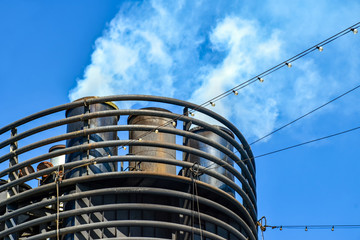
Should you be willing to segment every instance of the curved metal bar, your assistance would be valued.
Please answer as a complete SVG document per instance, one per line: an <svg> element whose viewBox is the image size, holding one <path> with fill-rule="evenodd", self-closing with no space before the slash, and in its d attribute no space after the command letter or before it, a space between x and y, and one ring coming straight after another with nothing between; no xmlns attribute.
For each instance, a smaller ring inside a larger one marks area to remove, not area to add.
<svg viewBox="0 0 360 240"><path fill-rule="evenodd" d="M243 199L244 203L246 203L250 208L250 213L255 222L257 217L256 200L252 198L255 197L251 195L252 201L249 197L239 186L229 179L222 175L210 170L200 166L200 170L205 172L209 175L214 177L218 179L234 189ZM142 158L139 156L128 156L128 160L140 161L138 160L143 159L142 161L148 161L152 159L156 162L167 163L174 165L178 165L190 168L193 164L189 162L185 162L177 160L144 156ZM94 158L94 159L78 161L78 165L83 165L86 161L90 163L96 161L97 163L104 162L108 162L112 158L113 161L118 161L119 157L105 157L101 158ZM29 190L19 194L15 196L0 203L0 206L11 203L12 202L20 200L14 198L18 197L23 194L24 195L29 192L34 190ZM84 180L90 176L82 176L77 178L79 182ZM101 174L97 174L98 176L100 175L102 176L110 174L108 173L103 173ZM1 187L9 187L9 185L5 185ZM127 157L122 157L125 159ZM198 181L201 183L203 182Z"/></svg>
<svg viewBox="0 0 360 240"><path fill-rule="evenodd" d="M104 240L167 240L169 239L159 238L143 237L117 237L115 238L101 238Z"/></svg>
<svg viewBox="0 0 360 240"><path fill-rule="evenodd" d="M76 178L65 180L61 182L61 188L74 185L74 184L79 183L90 181L119 178L134 177L154 177L168 179L166 180L177 178L177 181L181 181L187 184L191 184L191 180L189 178L177 176L169 175L162 175L146 172L120 172L116 173L105 173ZM1 206L24 199L28 198L37 194L45 193L51 190L55 190L55 183L50 183L45 185L20 193L0 203L0 207ZM255 224L257 220L250 216L247 210L239 202L235 201L233 197L227 194L222 194L223 198L228 200L232 202L243 216L246 216L245 220L249 225L252 229L253 232L257 234L257 230ZM210 186L201 182L197 182L199 186L204 186L208 191L212 191L217 193L222 190ZM168 191L163 189L162 192ZM202 199L200 196L198 199ZM186 196L185 194L181 196ZM189 196L193 196L189 194Z"/></svg>
<svg viewBox="0 0 360 240"><path fill-rule="evenodd" d="M189 232L189 233L193 231L200 236L200 233L205 237L216 240L226 240L226 239L208 231L198 229L193 227L175 223L164 222L158 221L136 220L117 220L115 221L103 222L93 223L82 225L63 228L60 229L60 234L62 235L69 234L81 231L95 229L113 227L131 226L146 227L156 227L160 228L171 229L180 231ZM38 240L56 236L56 230L55 230L40 234L27 238L27 240Z"/></svg>
<svg viewBox="0 0 360 240"><path fill-rule="evenodd" d="M3 156L3 158L12 156L14 154L19 155L39 147L43 146L60 141L78 137L85 136L96 133L103 132L119 131L132 130L151 130L151 127L157 127L155 126L135 125L110 125L112 126L99 127L81 130L81 131L72 132L45 139L25 146L21 148L17 149L15 153L10 153ZM200 135L190 132L172 128L162 128L160 132L164 132L179 135L198 140L216 148L221 151L235 161L242 170L244 174L252 188L252 189L256 189L255 185L254 178L249 171L245 166L241 160L231 151L225 147L219 144ZM253 193L256 197L256 193L254 190Z"/></svg>
<svg viewBox="0 0 360 240"><path fill-rule="evenodd" d="M75 132L63 134L48 138L26 145L0 157L0 163L40 147L57 142L78 137L82 137L102 132L123 131L142 131L151 133L155 128L160 132L197 140L215 148L236 162L242 172L238 172L232 165L221 159L205 152L188 146L159 142L140 141L134 140L116 140L97 142L70 147L50 153L43 154L15 164L4 170L0 171L0 177L22 168L56 156L86 151L97 148L127 146L143 146L165 148L195 155L210 160L230 172L242 184L242 188L230 179L210 169L199 166L200 171L222 182L236 191L243 200L244 205L238 202L234 197L219 189L206 183L180 176L168 174L160 174L148 172L110 172L67 179L60 183L61 190L66 193L78 183L116 180L122 178L150 179L162 180L176 183L176 186L191 186L192 181L196 181L202 194L209 191L217 196L223 196L231 209L235 210L237 218L235 222L245 226L244 230L252 240L257 240L257 229L256 224L257 218L255 164L254 158L249 145L238 129L230 122L218 114L206 108L185 101L164 97L141 95L116 95L106 97L92 98L61 105L36 113L12 123L0 129L0 135L19 126L48 115L82 106L113 101L142 101L162 103L177 106L184 107L184 115L150 109L130 110L109 110L83 114L47 123L11 137L0 143L0 148L16 143L20 140L30 136L50 129L79 121L85 121L95 118L123 115L136 115L160 117L181 121L185 124L195 124L213 132L230 143L241 154L241 159L229 149L216 142L188 131L160 126L151 126L133 125L123 126L119 125L93 128ZM191 168L194 163L172 159L137 155L131 156L101 157L64 164L64 171L69 170L91 164L111 162L135 161L159 163L179 166L185 169ZM33 189L18 193L1 202L0 207L19 201L26 201L30 198L36 201L42 195L49 195L48 192L55 189L55 183L49 183ZM224 125L233 132L242 145L223 131L203 121L187 116L188 109L198 111ZM33 173L0 186L0 191L19 186L26 182L39 176L52 174L59 167L54 167ZM5 221L18 216L26 209L34 207L44 206L42 201L31 206L26 206L11 212L3 214L0 218ZM89 225L75 226L61 229L70 232L89 227ZM181 208L171 209L156 205L168 211L177 211L181 209L183 215L188 215L188 210ZM5 234L24 227L26 225L19 225L1 232L0 234ZM42 223L46 217L25 222L25 224ZM145 225L155 221L135 221L131 224ZM110 224L121 225L130 220L121 221L117 220ZM175 223L170 229L177 229L185 226ZM75 210L66 210L63 214L73 214ZM177 191L170 193L166 191L168 195L180 195ZM215 216L210 216L209 221L218 221ZM48 233L43 233L32 237L36 239ZM194 196L185 192L185 198ZM164 222L155 222L165 228ZM222 223L213 223L219 227ZM63 201L67 196L60 197ZM208 203L205 198L201 201ZM227 208L229 215L232 211ZM210 202L212 208L214 202ZM53 219L55 214L49 217ZM69 197L79 196L76 194ZM206 214L201 216L206 218Z"/></svg>
<svg viewBox="0 0 360 240"><path fill-rule="evenodd" d="M129 115L141 115L162 117L175 119L181 117L183 121L188 122L192 122L197 125L201 126L213 131L231 143L240 153L244 154L244 152L240 145L232 138L229 135L207 123L200 120L177 114L173 113L153 110L140 109L142 110L112 110L96 112L74 116L60 120L45 124L36 128L27 131L23 133L20 133L16 136L1 143L0 142L0 146L3 147L14 142L22 139L36 133L62 125L79 121L84 121L90 119L110 116ZM7 156L7 159L11 157L14 153L10 153L5 155L0 158L1 163ZM20 150L16 151L20 153ZM243 157L248 157L247 155Z"/></svg>
<svg viewBox="0 0 360 240"><path fill-rule="evenodd" d="M247 238L236 229L230 225L222 221L207 214L187 209L165 205L152 204L144 203L118 203L116 204L110 204L94 206L66 211L59 214L60 219L86 214L94 213L95 212L119 210L142 210L157 211L177 214L181 214L189 216L195 215L197 218L199 217L203 220L214 224L223 228L240 239L244 240ZM0 232L0 237L3 237L24 229L38 225L55 220L58 214L54 213L54 214L49 215L31 220Z"/></svg>
<svg viewBox="0 0 360 240"><path fill-rule="evenodd" d="M101 238L104 240L169 240L164 238L159 238L143 237L118 237L114 238Z"/></svg>
<svg viewBox="0 0 360 240"><path fill-rule="evenodd" d="M212 155L190 147L175 144L167 143L144 141L125 141L128 145L135 146L144 146L163 147L178 150L196 155L205 158L214 162L228 170L230 172L243 183L246 188L250 190L251 201L247 194L233 182L229 180L229 186L230 186L237 190L237 191L243 199L249 206L256 219L256 214L257 210L253 203L256 203L256 198L251 188L248 183L240 173L236 171L236 169L228 163ZM124 144L124 140L115 140L111 141L106 141L75 146L61 150L57 150L58 154L65 154L82 150L82 151L96 148L109 147L119 146ZM0 172L0 177L5 175L22 167L36 163L39 161L34 162L30 159ZM41 156L46 156L51 155L51 153L48 153ZM41 160L49 159L49 157L46 158ZM93 158L91 161L95 161Z"/></svg>
<svg viewBox="0 0 360 240"><path fill-rule="evenodd" d="M112 110L97 112L75 116L49 123L27 131L3 142L4 143L0 143L0 147L6 146L4 144L12 143L14 140L18 140L31 135L47 129L57 126L78 121L82 121L87 120L92 118L96 118L108 116L129 115L138 115L157 116L169 118L178 118L179 116L183 118L182 120L188 122L192 122L197 125L204 127L214 132L225 139L233 145L240 153L244 162L250 169L251 173L245 167L241 166L239 161L236 163L244 170L244 174L250 179L252 177L251 184L255 189L255 171L252 165L247 164L247 162L252 159L246 154L241 146L232 138L227 134L211 125L199 120L198 120L181 115L166 112L151 110L141 110ZM18 155L26 151L33 149L35 145L35 142L33 145L27 146L20 148L13 152L11 152L0 157L0 163L16 155ZM57 142L54 139L53 142Z"/></svg>
<svg viewBox="0 0 360 240"><path fill-rule="evenodd" d="M230 122L218 114L205 108L195 104L181 100L171 98L155 96L147 95L117 95L113 96L102 97L91 99L86 100L86 102L78 101L61 105L45 110L39 112L14 122L0 129L0 135L9 130L31 121L50 114L84 105L84 104L92 104L113 101L144 101L159 102L171 104L185 107L194 109L207 115L217 120L222 123L230 129L239 139L243 145L247 153L250 158L255 172L255 164L253 155L250 147L246 140L237 128Z"/></svg>
<svg viewBox="0 0 360 240"><path fill-rule="evenodd" d="M163 163L171 165L181 166L185 168L191 168L193 165L193 163L184 161L150 156L132 155L128 156L103 157L85 160L68 163L63 165L64 170L71 169L88 164L90 164L95 161L98 163L113 162L123 162L127 161L132 162L152 162ZM18 179L7 183L1 186L0 187L0 192L10 188L21 184L37 177L50 174L56 171L60 166L56 166L54 167L48 168L40 171ZM241 196L247 194L241 189L232 181L223 175L209 169L205 167L199 166L199 170L221 181L237 190ZM254 195L250 195L252 203L256 205L256 200ZM247 184L244 185L245 189L249 190L251 194L252 191ZM0 206L2 205L0 202Z"/></svg>
<svg viewBox="0 0 360 240"><path fill-rule="evenodd" d="M60 202L67 202L75 199L79 199L84 197L88 197L104 195L125 194L130 194L134 193L141 194L153 194L163 196L179 198L190 200L192 201L193 195L188 193L180 192L174 190L154 188L144 187L138 188L140 187L119 187L117 188L107 188L103 189L91 190L78 193L73 193L68 195L60 196L59 199ZM209 207L212 207L217 209L238 223L250 237L253 240L255 240L254 234L252 231L244 221L244 220L237 215L235 213L224 206L205 198L198 196L198 199L200 203ZM33 210L39 209L48 205L55 204L57 199L49 199L23 207L12 212L7 213L0 217L0 222L4 222L8 219ZM255 224L253 227L255 228Z"/></svg>
<svg viewBox="0 0 360 240"><path fill-rule="evenodd" d="M163 163L171 165L181 166L185 168L191 168L193 165L193 163L176 160L168 158L162 158L150 156L132 155L128 156L105 157L97 158L87 160L77 161L63 165L65 170L74 168L95 162L99 163L112 162L123 162L127 161L132 162L150 162ZM1 186L0 187L0 192L35 178L44 175L50 174L54 172L58 169L58 165L29 175L7 183ZM236 189L241 192L240 196L247 194L232 181L226 177L220 174L215 171L210 170L205 167L199 166L199 170L215 178ZM254 196L251 196L253 203L256 203ZM0 206L2 206L1 202Z"/></svg>
<svg viewBox="0 0 360 240"><path fill-rule="evenodd" d="M231 122L224 118L220 115L208 109L192 103L186 101L165 97L154 96L148 95L115 95L113 96L102 97L91 99L87 102L90 104L99 102L116 101L132 100L141 101L146 101L161 102L180 106L196 109L196 111L200 112L213 118L222 123L232 131L239 139L243 145L245 150L250 158L255 172L255 163L253 154L249 145L244 137L241 133Z"/></svg>
<svg viewBox="0 0 360 240"><path fill-rule="evenodd" d="M46 174L50 174L51 172L56 171L58 167L52 167L24 177L0 186L0 191L17 185L35 178ZM95 161L100 162L123 161L129 161L137 156L131 156L129 159L125 156L117 160L110 160L108 156L102 159L104 160L98 160L98 158L73 162L65 164L64 167L66 169L72 168L81 165L88 164ZM163 158L157 158L159 159L154 158L156 162L167 163L174 165L190 167L192 166L192 163L184 162L179 160L175 160ZM243 176L233 169L236 173L235 175L243 184L243 185L249 192L253 202L256 203L256 198L254 194L253 195L254 190L249 186L247 181L243 177ZM220 164L226 163L222 160L212 156L210 154L204 153L203 157L211 159ZM237 185L234 185L234 182L230 181L225 177L221 176L216 178L222 179L230 185L237 189ZM208 173L210 172L210 176L212 171L208 171L208 168L201 167L201 171ZM57 151L58 154L64 151L69 151L70 148L66 149ZM14 167L15 168L10 170L14 171L22 167L19 163L20 166ZM141 161L146 161L150 157L144 156ZM197 152L192 152L194 155L199 154L199 150L193 149ZM34 163L29 163L26 161L21 165L28 165ZM83 148L80 144L77 148ZM51 155L54 153L48 153L45 155ZM150 141L148 146L152 146ZM192 148L186 147L190 150ZM229 165L231 170L232 166ZM246 193L242 193L241 196ZM125 159L127 160L122 160L122 158ZM101 143L106 143L105 141ZM147 142L142 142L145 144Z"/></svg>
<svg viewBox="0 0 360 240"><path fill-rule="evenodd" d="M57 151L53 153L47 153L37 157L32 159L41 158L39 161L48 159L55 156L67 154L74 152L78 150L87 150L95 148L104 147L114 146L131 145L144 145L137 142L138 141L130 140L116 140L118 141L112 140L114 141L106 141L76 146L77 147L72 147L62 150ZM18 152L23 153L34 148L46 145L53 142L60 140L56 138L55 139L51 138L47 140L46 139L26 146L22 148L20 148L14 153L6 154L12 156L18 155ZM33 160L29 159L18 164L12 167L0 172L0 177L4 176L12 171L14 171L26 166L39 162L30 161ZM182 151L185 147L189 149L189 147L178 145L172 145L169 148ZM154 142L152 146L167 147L165 143L156 143ZM78 131L73 134L73 136L82 136L82 131ZM240 160L239 164L242 170L246 170L246 168L242 165ZM253 182L249 181L253 188L255 187ZM141 143L145 143L149 144L152 142L145 142L145 141ZM225 166L230 165L224 162ZM191 136L196 136L191 134L187 134ZM60 139L63 139L63 136L60 136ZM196 152L193 153L197 156ZM236 172L235 175L239 175ZM197 152L202 152L198 150ZM173 131L177 132L176 130ZM78 149L75 148L78 147Z"/></svg>

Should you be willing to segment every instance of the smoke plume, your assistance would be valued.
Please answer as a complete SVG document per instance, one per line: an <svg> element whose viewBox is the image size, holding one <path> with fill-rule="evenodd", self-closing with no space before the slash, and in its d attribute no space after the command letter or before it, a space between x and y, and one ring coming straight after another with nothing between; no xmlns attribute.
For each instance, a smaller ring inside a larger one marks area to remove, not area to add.
<svg viewBox="0 0 360 240"><path fill-rule="evenodd" d="M283 60L284 57L290 57L283 29L277 29L259 19L255 19L244 13L244 8L240 2L231 3L227 1L152 1L124 3L122 8L109 24L103 35L96 40L91 58L91 64L86 67L83 77L77 80L77 86L69 92L70 101L88 95L101 96L119 94L147 94L178 98L200 104L254 76ZM233 121L248 136L259 137L273 130L277 122L307 110L309 106L317 103L320 96L328 96L329 90L325 95L321 88L322 76L317 71L316 64L310 60L304 60L300 67L293 66L292 75L286 76L292 81L286 81L286 77L276 73L269 82L266 78L264 83L257 82L241 90L238 96L230 96L218 102L213 110ZM270 14L280 14L273 8L269 8ZM294 34L294 42L298 43Z"/></svg>

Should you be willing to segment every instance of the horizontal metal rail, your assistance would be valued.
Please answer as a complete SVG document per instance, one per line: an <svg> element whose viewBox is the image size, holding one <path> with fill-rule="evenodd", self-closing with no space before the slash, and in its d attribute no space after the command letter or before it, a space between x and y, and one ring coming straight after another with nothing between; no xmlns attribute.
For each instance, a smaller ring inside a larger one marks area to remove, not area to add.
<svg viewBox="0 0 360 240"><path fill-rule="evenodd" d="M93 128L64 134L53 137L36 142L23 147L18 149L14 152L9 153L0 157L0 162L3 162L16 155L20 155L21 154L39 147L65 140L78 137L85 136L91 134L103 132L120 131L125 131L144 130L148 131L152 129L157 126L135 125L112 125L110 126ZM214 147L218 149L231 158L241 169L248 180L252 188L255 189L255 181L254 172L249 172L249 169L244 165L243 161L236 156L233 152L221 145L200 135L178 129L166 128L161 128L160 132L175 134L180 136L184 136L192 139L196 139L202 142ZM219 130L210 125L211 126L206 126L213 130ZM1 178L1 172L0 175Z"/></svg>
<svg viewBox="0 0 360 240"><path fill-rule="evenodd" d="M239 139L248 155L255 170L254 156L249 145L244 137L238 129L230 122L218 114L217 114L210 110L195 104L181 100L171 98L148 95L113 95L115 96L100 97L86 100L82 101L77 101L70 103L65 104L50 108L31 115L22 119L16 121L0 129L0 135L12 129L29 122L48 115L58 112L81 106L99 103L115 101L121 102L122 101L139 101L158 102L190 108L209 116L213 118L223 124L231 130Z"/></svg>
<svg viewBox="0 0 360 240"><path fill-rule="evenodd" d="M28 145L24 147L20 148L14 153L7 155L19 155L26 152L42 146L62 140L76 137L85 136L88 134L103 131L96 131L100 128L92 128L94 129L74 132L57 136L52 138L42 140ZM245 167L240 159L228 149L221 145L197 134L192 133L181 130L175 129L164 129L164 132L174 133L178 133L185 136L203 141L208 144L220 150L232 158L243 171L247 175L250 175L247 168ZM255 201L255 184L252 177L250 176L247 178L248 182L244 178L244 177L235 170L232 172L240 181L254 196ZM34 164L34 162L23 161L22 163L17 165L13 167L0 172L0 177L4 176L9 173L16 170L29 165ZM55 156L63 155L68 154L71 148L68 148L69 151L63 150L56 151ZM121 126L114 126L112 127L104 127L99 130L114 130ZM127 145L135 146L139 143L135 143L136 139L129 143L125 140L127 142L122 142L122 145L128 143ZM96 143L92 143L87 146L87 150L96 148ZM194 152L191 153L198 156L206 157L207 156L199 155L200 151L195 149L194 148ZM101 142L103 147L110 147L114 146L112 140L112 145L106 145L107 141ZM173 144L171 149L180 150L183 146L179 145L178 144L176 148ZM166 143L156 143L156 146L167 147ZM230 166L227 162L222 162L220 166L226 166ZM252 188L247 187L249 182ZM136 127L134 128L138 130L142 128ZM144 142L140 145L146 145L146 142ZM211 161L213 159L207 158ZM80 146L84 147L83 145Z"/></svg>
<svg viewBox="0 0 360 240"><path fill-rule="evenodd" d="M187 215L188 216L195 216L196 218L200 217L204 221L211 223L223 228L240 239L245 240L247 238L236 229L230 225L207 214L187 209L172 206L152 204L140 203L118 203L116 204L111 204L101 205L66 211L60 213L59 216L60 219L77 216L84 214L88 214L96 212L110 211L119 210L138 210L147 211L145 210L153 211ZM15 227L8 229L4 231L0 232L0 237L3 237L21 230L56 220L57 214L55 213L53 214L37 218L33 220L20 224ZM109 219L108 222L112 222Z"/></svg>
<svg viewBox="0 0 360 240"><path fill-rule="evenodd" d="M59 201L64 203L72 200L79 199L84 197L101 196L119 194L152 194L160 196L172 197L190 200L194 199L192 194L166 189L153 188L143 187L122 187L120 188L106 188L86 191L78 193L74 193L62 196L59 197ZM198 196L199 203L206 206L214 208L222 212L226 216L233 219L234 221L239 223L239 224L250 237L250 239L254 240L255 238L251 229L247 225L247 223L235 213L224 206L211 200ZM44 207L49 205L56 204L56 199L48 199L21 208L0 217L0 223L8 219L18 216L27 212L30 212ZM253 231L256 231L255 225L253 225Z"/></svg>
<svg viewBox="0 0 360 240"><path fill-rule="evenodd" d="M244 151L237 141L236 141L227 134L222 131L203 121L192 118L186 116L173 113L151 110L146 110L112 110L96 112L74 116L70 117L60 120L49 123L27 131L12 138L0 143L0 148L19 140L32 135L51 128L61 126L69 123L73 123L79 121L84 121L90 119L110 116L133 115L140 115L162 117L176 119L180 117L182 121L187 122L191 122L195 124L206 128L214 132L228 141L241 153L243 158L249 160L250 158ZM0 162L2 162L4 157L11 156L11 153L0 158Z"/></svg>
<svg viewBox="0 0 360 240"><path fill-rule="evenodd" d="M246 193L233 182L225 177L221 176L223 182L226 183L236 191L243 199L245 203L249 205L253 216L256 218L257 212L256 207L256 198L253 191L240 173L232 166L228 163L212 155L196 149L189 147L175 144L167 143L144 141L134 141L130 142L126 140L113 140L80 145L74 147L70 147L65 149L56 151L56 152L64 154L68 154L73 152L84 151L98 148L120 146L126 143L131 146L141 146L164 147L169 149L182 150L180 151L193 154L210 160L221 166L230 172L243 183L247 190L248 189L250 194L251 200ZM51 155L51 153L47 153L34 159L30 159L0 172L0 177L10 173L19 169L26 166L30 165L49 158L47 155ZM108 162L110 157L106 157L103 162ZM90 159L90 162L98 161L94 159ZM84 160L81 160L82 164L85 164ZM183 161L177 164L187 163ZM33 160L40 157L40 160ZM207 168L201 168L202 171ZM190 163L190 167L194 164ZM63 165L66 166L67 164Z"/></svg>
<svg viewBox="0 0 360 240"><path fill-rule="evenodd" d="M177 165L190 168L194 165L191 163L177 160L144 156L125 156L123 157L108 157L86 160L90 163L96 161L97 163L108 162L112 159L113 161L117 161L122 158L123 158L129 161L133 160L134 161L149 161L153 160L153 162L168 163L168 164ZM254 221L256 221L257 215L255 207L256 202L251 201L244 191L233 182L227 178L213 171L206 169L205 167L199 166L200 170L205 172L209 175L214 177L222 181L227 184L235 190L242 197L244 201L250 208L250 213ZM37 190L45 186L44 185L34 189L28 190L24 192L18 194L0 203L0 207L4 205L24 199L32 195L31 191ZM107 173L97 174L93 176L102 177L105 179L105 176L109 176L116 177L114 176L119 175L126 173L130 173L128 172L115 172L111 173ZM78 182L85 180L83 179L88 179L91 175L74 178L72 179L78 179ZM78 161L77 165L84 164L85 161ZM135 174L137 172L130 172L132 174ZM3 185L4 188L9 186Z"/></svg>
<svg viewBox="0 0 360 240"><path fill-rule="evenodd" d="M167 175L161 175L152 173L144 172L119 172L117 173L107 173L92 175L65 180L61 182L60 188L65 188L74 184L92 181L101 180L121 178L132 177L145 177L160 178L166 180L175 178L175 176ZM0 203L1 205L8 204L29 198L33 196L45 193L51 191L55 190L55 183L50 183L45 185L23 192L9 199L2 203ZM257 232L255 223L256 221L250 215L243 205L236 201L234 201L233 197L227 194L223 194L222 197L229 200L229 201L233 201L234 206L236 206L241 215L252 230L254 234ZM165 189L161 189L157 193L155 189L148 192L155 191L156 194L164 195L168 195L168 193L184 198L189 197L193 198L193 195L185 193ZM220 190L209 185L205 184L200 181L197 181L197 184L207 189L207 191L211 191L217 194ZM184 182L187 184L191 184L191 179L184 177L176 176L178 181ZM102 192L104 194L107 192L115 194L116 193L124 191L122 190L118 188L113 192L114 189L108 189ZM125 191L135 191L135 193L141 193L141 188L125 188L124 192ZM199 196L198 198L200 202L207 200ZM69 201L68 199L61 197L62 201ZM86 191L90 197L89 191Z"/></svg>
<svg viewBox="0 0 360 240"><path fill-rule="evenodd" d="M175 223L157 221L139 220L115 220L117 221L101 222L80 225L76 226L61 228L59 232L62 235L69 234L86 230L114 227L126 227L130 226L147 227L152 227L168 229L187 232L191 233L192 232L199 235L202 234L202 236L208 238L216 240L227 240L214 233L197 228L181 224ZM56 236L56 230L55 230L40 234L27 238L27 240L38 240Z"/></svg>
<svg viewBox="0 0 360 240"><path fill-rule="evenodd" d="M166 158L153 157L149 156L133 155L128 155L126 156L115 156L89 159L87 160L77 161L70 163L62 165L61 168L65 170L72 169L88 164L96 163L117 162L144 162L165 163L170 165L174 165L179 166L186 168L191 168L194 163ZM10 188L41 176L46 175L53 173L59 169L59 165L54 167L48 168L7 183L1 186L0 187L0 192ZM231 186L237 187L235 183L230 180L217 172L212 170L205 167L199 166L199 170L202 172L227 183ZM257 202L256 201L255 196L251 196L253 203ZM247 184L247 188L251 191L251 190ZM0 207L4 204L0 203Z"/></svg>
<svg viewBox="0 0 360 240"><path fill-rule="evenodd" d="M65 209L58 215L54 213L16 224L0 231L0 238L17 233L18 234L27 229L54 222L57 217L63 219L80 215L115 210L144 209L150 211L161 211L167 214L177 214L184 216L197 216L205 222L220 227L236 238L257 240L256 168L253 154L246 140L238 129L229 121L213 111L185 101L163 97L143 95L117 95L105 97L88 98L48 109L31 115L0 128L0 135L11 130L11 136L0 143L0 149L8 146L12 150L8 153L0 156L0 163L10 162L7 169L0 169L0 177L12 176L9 181L0 185L0 193L6 191L14 193L0 200L0 210L6 212L0 216L0 227L33 211L42 211L49 205L56 205L58 200L64 203L77 200L82 197L108 195L112 192L133 194L137 191L144 194L155 194L156 196L179 197L185 202L194 201L194 191L191 195L188 188L196 184L203 195L196 196L200 204L206 205L208 209L215 207L231 219L232 223L221 221L218 216L211 215L210 212L195 212L181 206L170 206L165 204L135 203L117 203L87 207L82 209ZM184 115L158 109L134 109L106 110L81 114L45 123L19 133L16 128L46 116L80 107L86 108L93 104L112 102L141 101L159 103L183 108ZM203 237L211 239L224 239L216 233L173 222L167 222L140 219L136 220L129 219L64 227L60 229L61 235L94 229L128 226L161 228L198 234L202 233ZM70 176L68 172L93 165L104 166L108 163L116 169L119 163L133 165L140 162L155 163L181 168L181 176L164 172L160 173L145 171L121 170L90 175ZM92 189L82 192L70 192L79 184L105 181L109 183L119 181L127 181L132 178L149 182L171 182L184 188L181 192L170 185L168 189L160 188L146 188L139 186L121 186L116 183L112 189L105 185L102 189ZM164 126L132 124L129 120L127 125L89 126L97 118L117 117L115 116L144 116L164 119L170 127ZM109 156L93 156L88 154L97 149L109 149L122 148L129 145L130 151L136 147L144 147L148 149L169 150L174 158L160 157L146 155L125 155L112 150ZM85 159L72 161L61 165L47 168L18 178L19 171L25 167L35 167L37 163L61 156L73 156L74 153L88 155ZM135 132L146 135L154 132L183 138L183 145L162 141L151 141L143 139L131 139ZM63 180L59 183L51 182L29 189L26 184L30 181L48 176L54 177L63 170ZM195 110L204 114L228 128L234 135L204 121L188 116L189 111ZM118 140L102 140L95 142L89 138L102 133L118 134L117 132L129 132L130 139ZM69 145L62 149L43 154L43 147L65 141L70 142L78 138L87 142L80 145ZM188 130L190 125L196 125L225 141L230 147L223 145L219 142ZM52 136L53 129L70 125L78 122L83 130L59 134ZM34 232L26 239L42 239L56 236L56 231ZM202 173L213 180L230 188L232 192L227 192L214 185L200 181ZM189 145L191 140L215 150L216 154ZM57 188L59 199L44 200L44 196L54 197ZM172 121L183 122L183 129L176 128ZM195 164L195 158L205 162L203 167ZM214 193L214 200L204 198L210 193ZM24 146L18 143L28 142L30 138L35 140ZM154 237L139 237L138 239L162 239ZM30 205L14 207L19 203L26 204L28 201ZM183 154L183 160L175 159L179 154ZM241 200L241 204L234 196L234 191ZM187 162L187 156L194 157ZM223 198L224 202L219 200L215 197ZM123 239L118 237L108 239ZM240 153L235 154L231 149ZM11 211L4 210L12 207ZM230 205L224 206L225 202Z"/></svg>

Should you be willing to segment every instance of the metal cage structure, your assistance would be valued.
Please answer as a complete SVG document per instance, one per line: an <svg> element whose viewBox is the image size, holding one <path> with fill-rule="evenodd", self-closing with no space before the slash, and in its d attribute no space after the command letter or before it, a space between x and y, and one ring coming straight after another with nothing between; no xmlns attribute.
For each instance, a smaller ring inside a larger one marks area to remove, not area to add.
<svg viewBox="0 0 360 240"><path fill-rule="evenodd" d="M14 122L0 129L0 150L10 149L0 157L0 164L7 167L0 168L0 239L80 239L137 239L141 240L168 239L225 239L258 240L255 163L250 147L240 131L230 122L218 114L206 108L178 99L145 95L116 95L104 97L88 97L39 112ZM149 105L154 107L135 109L119 109L114 103L123 106L135 102L140 106ZM213 125L191 115L194 111L219 124Z"/></svg>

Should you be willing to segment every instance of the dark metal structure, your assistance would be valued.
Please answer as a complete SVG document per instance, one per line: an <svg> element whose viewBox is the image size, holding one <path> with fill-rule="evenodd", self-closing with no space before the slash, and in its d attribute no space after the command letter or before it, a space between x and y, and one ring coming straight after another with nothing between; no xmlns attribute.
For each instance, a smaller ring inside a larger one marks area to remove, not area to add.
<svg viewBox="0 0 360 240"><path fill-rule="evenodd" d="M136 239L140 240L169 239L224 239L257 240L257 220L255 162L249 146L242 134L234 125L220 115L191 103L171 98L143 95L117 95L115 96L85 98L39 112L14 122L0 129L0 133L4 140L0 144L0 148L9 148L10 152L0 156L0 163L9 165L6 169L0 169L0 239ZM129 101L144 102L155 107L139 109L118 109L113 102L123 103ZM200 112L218 124L213 125L188 115L193 110ZM51 117L56 120L47 121Z"/></svg>

